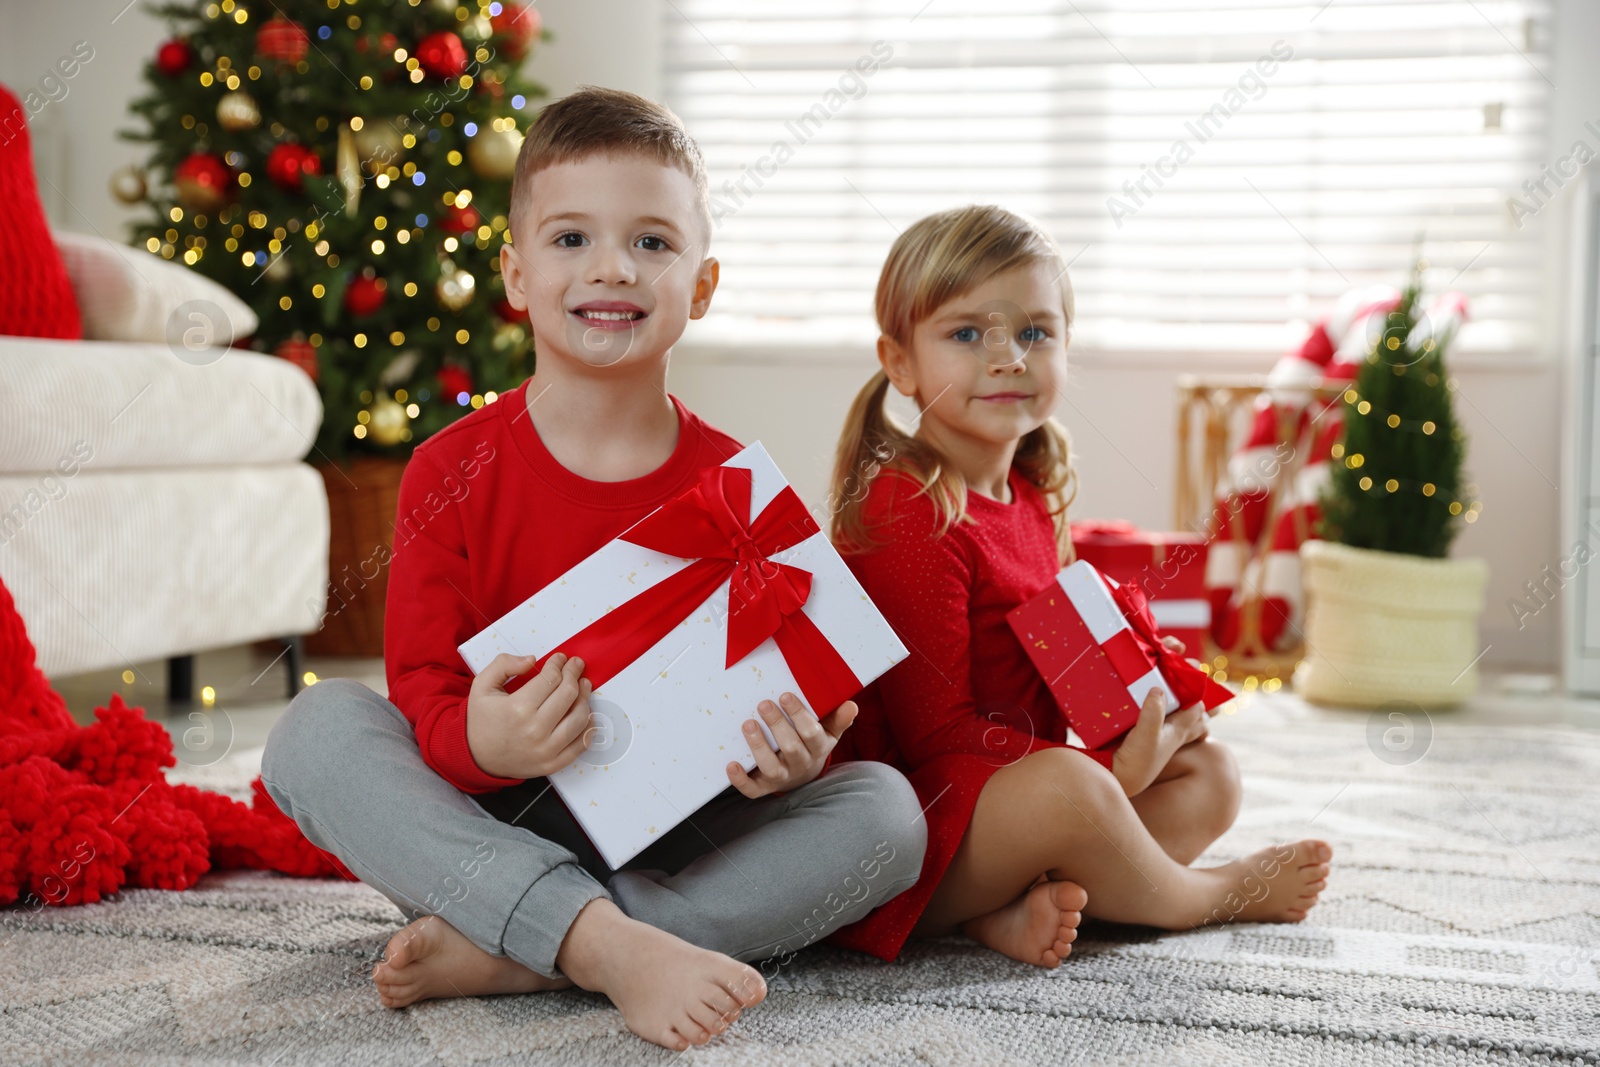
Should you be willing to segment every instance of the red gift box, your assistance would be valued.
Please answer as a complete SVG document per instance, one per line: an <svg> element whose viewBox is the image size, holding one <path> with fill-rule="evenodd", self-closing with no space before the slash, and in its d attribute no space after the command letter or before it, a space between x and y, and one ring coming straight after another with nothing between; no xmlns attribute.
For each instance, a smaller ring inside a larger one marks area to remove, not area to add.
<svg viewBox="0 0 1600 1067"><path fill-rule="evenodd" d="M1204 657L1204 638L1211 624L1211 606L1205 586L1208 538L1198 533L1147 531L1121 520L1093 520L1071 523L1070 532L1076 558L1090 562L1104 576L1120 584L1136 586L1147 601L1159 631L1183 641L1188 656Z"/></svg>
<svg viewBox="0 0 1600 1067"><path fill-rule="evenodd" d="M1060 572L1052 585L1007 614L1007 619L1076 733L1089 748L1099 748L1126 733L1137 721L1141 703L1152 687L1165 691L1167 713L1200 701L1209 710L1234 696L1188 660L1164 648L1148 606L1136 586L1106 580L1092 564L1079 560Z"/></svg>

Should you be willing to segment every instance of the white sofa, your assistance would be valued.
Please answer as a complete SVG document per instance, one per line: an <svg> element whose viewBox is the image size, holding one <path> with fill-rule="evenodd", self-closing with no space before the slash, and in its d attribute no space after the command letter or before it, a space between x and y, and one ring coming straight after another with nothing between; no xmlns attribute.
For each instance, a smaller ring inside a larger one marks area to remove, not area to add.
<svg viewBox="0 0 1600 1067"><path fill-rule="evenodd" d="M178 345L90 340L71 342L0 336L0 572L38 649L40 668L51 677L168 658L172 683L184 689L193 652L269 638L287 639L317 630L325 606L329 544L327 503L321 475L302 460L310 452L323 415L313 382L294 365L274 357L232 348L196 354ZM69 256L69 270L87 325L123 311L103 305L114 286L75 267ZM141 278L166 278L176 267L138 249L115 251ZM290 641L291 690L298 677L298 641Z"/></svg>

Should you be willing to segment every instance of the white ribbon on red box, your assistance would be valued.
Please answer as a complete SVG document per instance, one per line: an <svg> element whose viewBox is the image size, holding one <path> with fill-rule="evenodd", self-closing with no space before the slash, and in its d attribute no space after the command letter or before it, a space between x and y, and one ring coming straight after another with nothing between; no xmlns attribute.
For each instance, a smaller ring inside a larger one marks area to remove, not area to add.
<svg viewBox="0 0 1600 1067"><path fill-rule="evenodd" d="M1058 573L1057 581L1089 631L1092 638L1107 656L1137 707L1141 706L1150 689L1157 688L1164 693L1164 712L1178 711L1178 700L1164 677L1139 648L1132 630L1112 596L1108 584L1115 588L1116 582L1104 577L1090 562L1079 560ZM1133 664L1142 664L1146 669L1139 673Z"/></svg>

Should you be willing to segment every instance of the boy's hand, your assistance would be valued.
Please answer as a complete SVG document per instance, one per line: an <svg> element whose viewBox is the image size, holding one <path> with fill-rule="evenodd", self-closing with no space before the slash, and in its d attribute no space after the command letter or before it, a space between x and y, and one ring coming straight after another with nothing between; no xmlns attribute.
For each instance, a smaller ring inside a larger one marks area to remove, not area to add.
<svg viewBox="0 0 1600 1067"><path fill-rule="evenodd" d="M1180 747L1207 735L1208 722L1202 706L1197 704L1169 715L1163 714L1164 698L1160 689L1151 688L1142 706L1138 722L1126 735L1114 754L1113 771L1127 796L1137 795L1150 785Z"/></svg>
<svg viewBox="0 0 1600 1067"><path fill-rule="evenodd" d="M776 753L754 719L744 723L745 736L757 763L757 771L752 776L736 761L727 765L728 779L740 793L752 799L804 785L817 777L838 740L855 719L858 710L855 702L847 701L821 721L794 693L781 693L782 712L772 701L763 701L757 708L779 745Z"/></svg>
<svg viewBox="0 0 1600 1067"><path fill-rule="evenodd" d="M592 716L589 701L592 685L582 677L583 660L558 653L549 658L540 672L512 694L505 691L506 682L531 668L538 661L536 656L516 657L502 652L474 678L467 702L467 740L473 758L484 773L504 778L524 779L547 776L568 766L587 748L591 737Z"/></svg>

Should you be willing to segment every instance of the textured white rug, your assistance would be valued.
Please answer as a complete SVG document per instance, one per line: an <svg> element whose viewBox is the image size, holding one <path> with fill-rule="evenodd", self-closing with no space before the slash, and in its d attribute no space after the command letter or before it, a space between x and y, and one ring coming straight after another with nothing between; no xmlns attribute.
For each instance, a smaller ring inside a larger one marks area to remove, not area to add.
<svg viewBox="0 0 1600 1067"><path fill-rule="evenodd" d="M1248 786L1240 823L1200 862L1230 860L1269 840L1321 834L1337 849L1330 887L1308 921L1296 927L1246 925L1175 935L1090 923L1071 960L1055 973L1028 968L956 939L917 946L893 966L829 949L805 953L772 983L772 996L726 1036L684 1058L708 1064L1231 1064L1600 1063L1600 734L1555 728L1467 726L1438 713L1407 739L1387 717L1312 711L1287 695L1253 696L1216 721L1214 734L1236 748ZM381 1008L366 972L402 919L397 909L363 885L226 872L187 892L128 891L115 901L71 909L0 909L0 1062L69 1064L444 1065L661 1063L673 1057L632 1037L603 998L576 992L418 1004L401 1012ZM259 749L180 777L239 795L259 764Z"/></svg>

